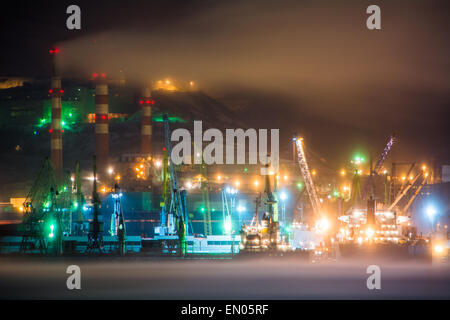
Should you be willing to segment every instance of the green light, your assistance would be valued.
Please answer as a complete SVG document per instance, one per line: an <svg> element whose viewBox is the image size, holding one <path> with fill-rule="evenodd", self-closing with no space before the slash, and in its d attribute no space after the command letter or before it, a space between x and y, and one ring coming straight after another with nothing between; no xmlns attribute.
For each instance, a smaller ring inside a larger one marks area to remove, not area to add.
<svg viewBox="0 0 450 320"><path fill-rule="evenodd" d="M53 232L55 227L52 223L50 226L50 231L51 231L49 235L50 238L53 238L54 236L54 232Z"/></svg>
<svg viewBox="0 0 450 320"><path fill-rule="evenodd" d="M62 121L62 125L64 126L65 125L65 121Z"/></svg>
<svg viewBox="0 0 450 320"><path fill-rule="evenodd" d="M301 189L302 187L302 183L298 182L300 183L297 183L297 188Z"/></svg>
<svg viewBox="0 0 450 320"><path fill-rule="evenodd" d="M205 207L202 207L200 208L201 212L205 212Z"/></svg>
<svg viewBox="0 0 450 320"><path fill-rule="evenodd" d="M76 210L78 207L78 202L74 202L73 205Z"/></svg>
<svg viewBox="0 0 450 320"><path fill-rule="evenodd" d="M73 114L71 113L69 113L69 117L72 117Z"/></svg>
<svg viewBox="0 0 450 320"><path fill-rule="evenodd" d="M248 168L245 167L244 170L244 172L248 172Z"/></svg>
<svg viewBox="0 0 450 320"><path fill-rule="evenodd" d="M37 135L37 131L34 131L33 134L36 135Z"/></svg>

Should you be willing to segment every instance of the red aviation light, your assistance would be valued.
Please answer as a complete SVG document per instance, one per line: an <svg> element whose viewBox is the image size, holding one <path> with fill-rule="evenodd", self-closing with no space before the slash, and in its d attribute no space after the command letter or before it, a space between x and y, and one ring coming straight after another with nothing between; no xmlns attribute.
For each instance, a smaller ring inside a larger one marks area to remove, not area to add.
<svg viewBox="0 0 450 320"><path fill-rule="evenodd" d="M146 103L147 105L150 104L150 100L146 100Z"/></svg>
<svg viewBox="0 0 450 320"><path fill-rule="evenodd" d="M61 88L60 93L64 93L64 89L63 91Z"/></svg>
<svg viewBox="0 0 450 320"><path fill-rule="evenodd" d="M55 55L57 53L59 53L59 49L57 48L55 48L54 51Z"/></svg>
<svg viewBox="0 0 450 320"><path fill-rule="evenodd" d="M50 54L53 54L54 52L53 48L52 50L51 48L49 51Z"/></svg>
<svg viewBox="0 0 450 320"><path fill-rule="evenodd" d="M106 77L106 75L107 74L103 73L102 72L101 77Z"/></svg>
<svg viewBox="0 0 450 320"><path fill-rule="evenodd" d="M139 104L140 102L141 106L143 104L143 100L140 100Z"/></svg>
<svg viewBox="0 0 450 320"><path fill-rule="evenodd" d="M63 133L64 131L62 128L61 132Z"/></svg>
<svg viewBox="0 0 450 320"><path fill-rule="evenodd" d="M52 133L53 131L53 129L49 129L49 133Z"/></svg>
<svg viewBox="0 0 450 320"><path fill-rule="evenodd" d="M50 94L54 92L53 91L51 88L49 91Z"/></svg>
<svg viewBox="0 0 450 320"><path fill-rule="evenodd" d="M93 75L93 78L95 78L99 75L97 73L93 73L92 77Z"/></svg>
<svg viewBox="0 0 450 320"><path fill-rule="evenodd" d="M106 120L106 116L104 115L102 115L101 118L102 120Z"/></svg>
<svg viewBox="0 0 450 320"><path fill-rule="evenodd" d="M155 100L151 100L151 103L153 106L155 102L153 101Z"/></svg>

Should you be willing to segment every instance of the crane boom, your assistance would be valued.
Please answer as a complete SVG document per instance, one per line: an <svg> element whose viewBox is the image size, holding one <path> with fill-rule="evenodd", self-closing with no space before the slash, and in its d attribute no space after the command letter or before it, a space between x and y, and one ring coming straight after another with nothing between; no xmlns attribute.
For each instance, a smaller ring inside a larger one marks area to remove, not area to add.
<svg viewBox="0 0 450 320"><path fill-rule="evenodd" d="M305 154L303 147L303 138L299 138L296 142L298 158L298 161L300 168L304 181L309 198L315 215L319 215L320 211L320 202L318 197L316 191L309 169Z"/></svg>
<svg viewBox="0 0 450 320"><path fill-rule="evenodd" d="M383 151L379 157L375 165L370 174L369 178L364 185L363 189L362 196L363 199L367 198L367 194L370 186L373 186L373 176L379 174L386 159L392 147L396 140L396 135L394 132L390 137Z"/></svg>
<svg viewBox="0 0 450 320"><path fill-rule="evenodd" d="M407 211L414 201L418 195L425 184L426 184L427 178L428 177L424 176L422 183L418 186L415 192L411 198L410 198L408 202L402 210L402 211L405 215Z"/></svg>
<svg viewBox="0 0 450 320"><path fill-rule="evenodd" d="M408 183L397 196L393 202L389 207L388 209L389 211L393 209L402 198L406 195L410 188L414 185L417 180L422 174L422 172L421 172L416 175L416 177L410 182L408 182Z"/></svg>

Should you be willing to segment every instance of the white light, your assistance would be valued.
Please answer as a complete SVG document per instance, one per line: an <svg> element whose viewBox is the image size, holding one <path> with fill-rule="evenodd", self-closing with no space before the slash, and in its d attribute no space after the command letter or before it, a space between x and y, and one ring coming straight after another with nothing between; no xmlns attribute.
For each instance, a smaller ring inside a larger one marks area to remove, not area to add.
<svg viewBox="0 0 450 320"><path fill-rule="evenodd" d="M160 160L158 160L155 162L155 166L158 168L161 167L162 163Z"/></svg>
<svg viewBox="0 0 450 320"><path fill-rule="evenodd" d="M190 189L192 188L192 183L191 182L187 182L186 185L187 188Z"/></svg>
<svg viewBox="0 0 450 320"><path fill-rule="evenodd" d="M287 194L284 192L283 191L280 195L280 199L284 201L285 200L287 199Z"/></svg>
<svg viewBox="0 0 450 320"><path fill-rule="evenodd" d="M426 209L426 214L427 214L429 218L433 218L436 213L437 213L436 209L432 206L428 206Z"/></svg>
<svg viewBox="0 0 450 320"><path fill-rule="evenodd" d="M240 205L237 207L237 211L240 213L245 211L246 210L245 207L244 207Z"/></svg>
<svg viewBox="0 0 450 320"><path fill-rule="evenodd" d="M111 167L109 168L108 169L108 174L110 174L111 175L114 171L112 167Z"/></svg>

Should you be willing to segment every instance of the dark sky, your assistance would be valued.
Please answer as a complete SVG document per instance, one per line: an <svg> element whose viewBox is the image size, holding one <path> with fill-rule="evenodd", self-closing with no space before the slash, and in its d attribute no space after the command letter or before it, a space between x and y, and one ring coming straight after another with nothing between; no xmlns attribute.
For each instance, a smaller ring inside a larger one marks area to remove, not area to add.
<svg viewBox="0 0 450 320"><path fill-rule="evenodd" d="M397 130L400 142L391 155L394 160L403 161L411 157L419 161L435 158L441 162L449 162L450 52L450 13L448 1L172 1L14 1L13 7L5 7L1 12L1 44L0 75L48 76L48 48L56 43L61 49L58 65L64 77L85 78L95 69L103 69L113 78L123 69L130 82L143 83L156 78L168 76L196 80L202 89L235 105L240 101L245 114L253 113L251 125L263 127L282 126L282 139L296 131L304 133L320 154L345 158L352 149L362 148L378 154L390 133ZM65 28L65 7L77 3L82 9L82 31L70 31ZM382 11L382 31L369 31L365 26L365 8L371 4L378 4Z"/></svg>

